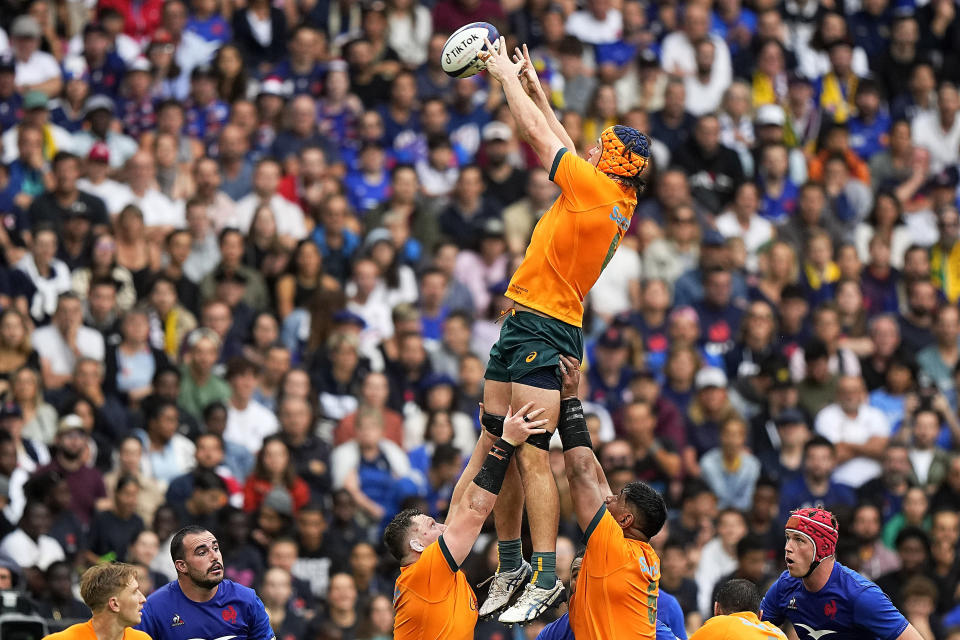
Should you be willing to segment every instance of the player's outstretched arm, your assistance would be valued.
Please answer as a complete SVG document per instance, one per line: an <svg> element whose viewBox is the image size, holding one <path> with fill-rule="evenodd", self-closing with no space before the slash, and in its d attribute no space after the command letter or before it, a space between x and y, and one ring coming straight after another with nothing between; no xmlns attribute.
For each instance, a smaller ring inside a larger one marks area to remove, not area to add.
<svg viewBox="0 0 960 640"><path fill-rule="evenodd" d="M913 625L908 623L907 628L898 636L897 640L923 640L923 636L919 632Z"/></svg>
<svg viewBox="0 0 960 640"><path fill-rule="evenodd" d="M586 531L609 493L609 488L602 470L593 451L581 404L576 395L580 377L579 362L572 358L562 355L560 364L563 380L558 428L564 451L565 468L573 504L579 527Z"/></svg>
<svg viewBox="0 0 960 640"><path fill-rule="evenodd" d="M512 61L506 49L505 39L501 36L498 51L490 41L486 40L486 51L482 52L488 73L502 85L511 112L517 124L518 131L522 138L531 145L544 167L548 169L552 166L557 153L565 145L552 130L542 112L524 90L519 76L523 68L523 60Z"/></svg>
<svg viewBox="0 0 960 640"><path fill-rule="evenodd" d="M537 74L526 44L522 44L522 49L515 49L514 61L523 63L520 73L521 83L526 93L537 106L543 115L549 127L557 136L568 150L578 156L578 152L569 134L558 119L554 110Z"/></svg>
<svg viewBox="0 0 960 640"><path fill-rule="evenodd" d="M517 447L523 444L529 436L544 433L548 419L535 419L546 411L542 408L534 410L532 402L525 405L514 415L509 408L504 421L503 434L490 448L483 464L471 483L464 491L456 510L448 521L446 530L442 534L444 543L457 565L461 565L472 549L483 525L493 508L512 457Z"/></svg>

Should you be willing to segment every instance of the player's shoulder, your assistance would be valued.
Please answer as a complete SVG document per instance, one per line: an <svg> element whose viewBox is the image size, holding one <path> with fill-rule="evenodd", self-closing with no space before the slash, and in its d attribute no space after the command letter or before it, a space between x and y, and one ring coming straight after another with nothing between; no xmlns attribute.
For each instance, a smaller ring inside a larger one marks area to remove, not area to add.
<svg viewBox="0 0 960 640"><path fill-rule="evenodd" d="M175 597L180 591L178 580L173 580L153 591L147 598L145 605L146 607L167 601Z"/></svg>
<svg viewBox="0 0 960 640"><path fill-rule="evenodd" d="M43 640L85 640L89 638L95 638L95 634L92 630L89 620L85 622L74 624L58 632L45 636Z"/></svg>
<svg viewBox="0 0 960 640"><path fill-rule="evenodd" d="M870 591L875 590L882 593L879 587L873 582L849 567L837 562L836 567L831 579L835 580L842 589L852 594L861 594L866 591Z"/></svg>
<svg viewBox="0 0 960 640"><path fill-rule="evenodd" d="M149 634L141 630L136 629L132 628L127 628L124 633L123 640L153 640Z"/></svg>
<svg viewBox="0 0 960 640"><path fill-rule="evenodd" d="M789 571L784 570L778 577L769 588L765 597L775 597L784 598L796 594L797 590L802 590L802 579L790 575ZM773 605L773 602L768 602L768 605Z"/></svg>
<svg viewBox="0 0 960 640"><path fill-rule="evenodd" d="M243 602L252 604L258 601L259 597L254 589L225 578L220 584L224 599L231 600L238 600Z"/></svg>

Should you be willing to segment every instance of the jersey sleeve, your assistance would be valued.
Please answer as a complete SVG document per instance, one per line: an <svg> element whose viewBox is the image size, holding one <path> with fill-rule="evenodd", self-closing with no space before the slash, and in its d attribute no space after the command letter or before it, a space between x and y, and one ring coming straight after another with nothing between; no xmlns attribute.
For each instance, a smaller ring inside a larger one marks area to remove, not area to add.
<svg viewBox="0 0 960 640"><path fill-rule="evenodd" d="M249 640L275 640L275 634L272 628L264 605L259 597L253 594L253 601L250 607L251 612L250 631L248 636Z"/></svg>
<svg viewBox="0 0 960 640"><path fill-rule="evenodd" d="M783 608L780 597L780 587L783 575L778 580L773 583L764 597L761 602L760 608L761 612L761 620L768 621L777 626L781 625L784 621Z"/></svg>
<svg viewBox="0 0 960 640"><path fill-rule="evenodd" d="M442 537L435 542L428 545L421 555L420 559L402 575L404 586L429 601L434 601L448 592L450 588L454 585L456 572L452 558L448 560L441 546Z"/></svg>
<svg viewBox="0 0 960 640"><path fill-rule="evenodd" d="M858 627L866 630L878 640L895 640L908 627L908 622L892 603L887 595L876 585L871 584L854 599L854 624Z"/></svg>
<svg viewBox="0 0 960 640"><path fill-rule="evenodd" d="M672 631L675 636L681 640L686 640L687 636L684 624L684 617L682 609L676 598L670 594L665 592L661 589L658 594L657 615L658 622L661 621Z"/></svg>
<svg viewBox="0 0 960 640"><path fill-rule="evenodd" d="M597 171L595 167L585 160L570 152L564 147L557 152L550 170L550 179L559 186L563 195L572 205L574 210L582 208L585 202L593 203L592 207L605 199L612 201L616 199L617 195L611 192L610 186L616 188L613 182Z"/></svg>
<svg viewBox="0 0 960 640"><path fill-rule="evenodd" d="M656 623L656 640L679 640L670 627L668 627L665 623L658 619Z"/></svg>

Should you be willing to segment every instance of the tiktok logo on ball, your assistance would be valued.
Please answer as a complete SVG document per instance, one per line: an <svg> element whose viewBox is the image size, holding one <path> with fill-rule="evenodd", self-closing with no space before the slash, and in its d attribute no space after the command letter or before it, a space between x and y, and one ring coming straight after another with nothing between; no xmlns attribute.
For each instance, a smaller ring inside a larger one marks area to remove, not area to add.
<svg viewBox="0 0 960 640"><path fill-rule="evenodd" d="M462 41L450 51L447 52L446 59L446 64L452 64L456 58L457 58L472 44L476 42L480 39L478 35L472 32L467 38Z"/></svg>

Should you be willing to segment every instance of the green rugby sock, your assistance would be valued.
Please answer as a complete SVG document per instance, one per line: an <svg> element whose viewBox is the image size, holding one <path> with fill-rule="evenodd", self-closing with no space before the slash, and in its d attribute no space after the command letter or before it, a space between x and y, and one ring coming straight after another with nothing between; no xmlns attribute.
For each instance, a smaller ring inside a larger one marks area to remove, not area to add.
<svg viewBox="0 0 960 640"><path fill-rule="evenodd" d="M538 587L545 589L551 589L555 586L556 580L555 568L556 568L556 552L534 552L531 559L531 563L534 570L532 582Z"/></svg>
<svg viewBox="0 0 960 640"><path fill-rule="evenodd" d="M515 540L498 541L499 572L507 572L515 570L521 567L522 563L522 544L520 539L513 539Z"/></svg>

